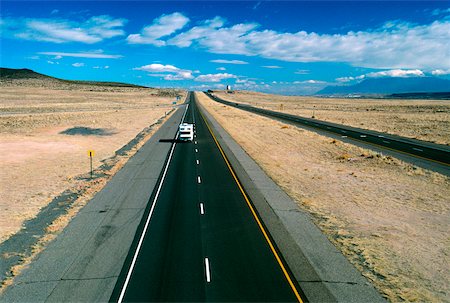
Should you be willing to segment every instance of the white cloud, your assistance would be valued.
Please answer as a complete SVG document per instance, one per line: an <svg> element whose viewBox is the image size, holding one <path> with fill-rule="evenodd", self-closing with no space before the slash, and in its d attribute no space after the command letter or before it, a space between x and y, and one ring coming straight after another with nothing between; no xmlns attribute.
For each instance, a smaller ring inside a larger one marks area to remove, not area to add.
<svg viewBox="0 0 450 303"><path fill-rule="evenodd" d="M258 24L252 23L235 24L225 28L223 19L217 16L213 26L206 24L194 27L168 40L166 44L181 47L194 46L205 49L211 53L256 56L272 59L295 62L343 62L356 66L375 68L397 69L402 68L414 69L419 68L423 69L450 68L450 35L450 20L443 19L435 21L429 24L420 25L398 21L387 22L378 28L355 32L351 31L344 34L320 34L313 32L300 31L292 33L286 32L278 32L270 29L258 30Z"/></svg>
<svg viewBox="0 0 450 303"><path fill-rule="evenodd" d="M226 73L220 73L216 74L212 74L200 75L195 78L195 81L204 82L220 82L221 80L233 78L238 78L235 75Z"/></svg>
<svg viewBox="0 0 450 303"><path fill-rule="evenodd" d="M445 70L439 69L435 70L434 70L430 73L435 76L450 75L450 69Z"/></svg>
<svg viewBox="0 0 450 303"><path fill-rule="evenodd" d="M60 55L56 55L53 59L58 60L62 58L64 58Z"/></svg>
<svg viewBox="0 0 450 303"><path fill-rule="evenodd" d="M106 66L101 67L103 66L93 66L93 69L109 69L109 66L106 65Z"/></svg>
<svg viewBox="0 0 450 303"><path fill-rule="evenodd" d="M356 80L356 78L354 77L341 77L334 79L339 82L344 83Z"/></svg>
<svg viewBox="0 0 450 303"><path fill-rule="evenodd" d="M34 55L36 56L32 56L26 57L26 59L37 60L41 59L39 58L41 57Z"/></svg>
<svg viewBox="0 0 450 303"><path fill-rule="evenodd" d="M249 63L244 61L238 60L227 60L221 59L217 59L215 60L211 60L209 61L213 63L228 64L233 64L240 65L249 64Z"/></svg>
<svg viewBox="0 0 450 303"><path fill-rule="evenodd" d="M216 70L224 71L227 69L224 67L220 67L216 68Z"/></svg>
<svg viewBox="0 0 450 303"><path fill-rule="evenodd" d="M44 55L55 56L59 58L60 57L73 57L84 58L105 59L117 59L123 57L122 55L116 55L104 54L102 50L96 50L98 51L84 52L73 53L61 52L40 52L37 54Z"/></svg>
<svg viewBox="0 0 450 303"><path fill-rule="evenodd" d="M317 80L306 80L304 81L295 81L292 83L297 84L325 84L328 82Z"/></svg>
<svg viewBox="0 0 450 303"><path fill-rule="evenodd" d="M149 75L152 76L162 77L166 80L186 80L193 79L194 77L191 70L187 70L181 69L172 65L165 65L157 63L151 64L135 68L132 70L140 70L152 73L154 73Z"/></svg>
<svg viewBox="0 0 450 303"><path fill-rule="evenodd" d="M344 77L336 78L336 81L346 83L344 82L348 82L358 80L362 80L366 78L370 78L393 77L398 77L402 78L411 77L421 77L425 76L424 72L418 69L410 70L395 69L393 70L381 71L377 72L373 72L362 75L361 75L354 77Z"/></svg>
<svg viewBox="0 0 450 303"><path fill-rule="evenodd" d="M172 81L177 80L188 80L193 78L192 73L189 71L181 71L176 74L168 74L163 77L165 78L163 79Z"/></svg>
<svg viewBox="0 0 450 303"><path fill-rule="evenodd" d="M424 72L418 69L410 70L393 69L395 70L382 71L378 72L374 72L366 74L365 77L371 78L388 77L403 77L401 78L410 77L420 77L424 76Z"/></svg>
<svg viewBox="0 0 450 303"><path fill-rule="evenodd" d="M161 17L154 19L152 24L143 28L140 34L132 34L127 37L128 43L133 44L151 44L157 46L162 46L167 45L165 41L158 39L163 37L168 36L183 28L190 20L182 14L177 12L169 15L162 15Z"/></svg>
<svg viewBox="0 0 450 303"><path fill-rule="evenodd" d="M122 28L127 21L126 19L115 19L105 14L100 16L94 16L83 22L78 22L62 19L56 19L20 18L16 19L8 18L4 19L2 30L6 36L20 39L40 41L56 43L61 43L76 42L90 44L96 43L111 38L124 35Z"/></svg>
<svg viewBox="0 0 450 303"><path fill-rule="evenodd" d="M445 9L441 9L437 8L438 9L434 9L431 13L433 16L437 16L441 15L450 14L450 8Z"/></svg>
<svg viewBox="0 0 450 303"><path fill-rule="evenodd" d="M76 62L78 63L73 63L72 66L77 67L82 67L86 65L84 63L80 63Z"/></svg>
<svg viewBox="0 0 450 303"><path fill-rule="evenodd" d="M53 15L59 13L59 10L57 9L53 9L50 14Z"/></svg>
<svg viewBox="0 0 450 303"><path fill-rule="evenodd" d="M49 64L55 65L54 64L58 65L59 63L60 62L56 62L49 60L46 62Z"/></svg>
<svg viewBox="0 0 450 303"><path fill-rule="evenodd" d="M304 74L308 74L311 72L308 70L303 70L305 69L301 70L297 70L295 73L295 74L306 75Z"/></svg>
<svg viewBox="0 0 450 303"><path fill-rule="evenodd" d="M215 17L214 19L205 21L203 25L194 27L187 31L176 36L168 41L168 45L175 45L179 47L188 47L192 45L196 45L200 47L205 48L214 53L219 53L246 54L245 43L239 43L236 38L259 26L255 23L241 24L237 24L230 27L223 27L226 20L220 17ZM234 47L233 51L225 50L229 47Z"/></svg>
<svg viewBox="0 0 450 303"><path fill-rule="evenodd" d="M172 65L165 65L154 63L155 64L146 65L141 67L135 68L133 69L136 70L143 70L149 72L176 72L180 70L180 69Z"/></svg>
<svg viewBox="0 0 450 303"><path fill-rule="evenodd" d="M262 66L262 67L270 69L278 69L282 68L282 67L274 65L270 65L272 66Z"/></svg>
<svg viewBox="0 0 450 303"><path fill-rule="evenodd" d="M167 41L167 45L174 45L180 47L187 47L191 46L194 41L203 37L210 32L222 27L226 21L220 17L216 17L213 19L207 20L201 23L203 24L192 28L188 31L181 33Z"/></svg>

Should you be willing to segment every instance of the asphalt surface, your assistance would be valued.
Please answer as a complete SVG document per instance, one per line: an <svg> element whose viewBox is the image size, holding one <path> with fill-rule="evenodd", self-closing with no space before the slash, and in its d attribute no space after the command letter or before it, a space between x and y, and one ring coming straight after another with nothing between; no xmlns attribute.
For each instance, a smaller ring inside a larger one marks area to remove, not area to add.
<svg viewBox="0 0 450 303"><path fill-rule="evenodd" d="M232 102L224 100L210 93L204 93L215 101L247 111L305 126L341 136L341 137L350 139L402 153L424 160L432 161L444 167L446 171L450 166L450 147L446 146L388 134L374 131L356 128L338 124L292 115L254 107L249 105Z"/></svg>
<svg viewBox="0 0 450 303"><path fill-rule="evenodd" d="M173 153L169 154L166 167L160 179L160 190L153 193L112 295L110 301L140 302L145 301L238 301L292 302L302 300L299 296L300 291L282 257L267 234L263 225L258 224L257 219L238 184L199 111L191 93L188 109L183 122L195 123L196 136L193 142L184 143L173 140Z"/></svg>
<svg viewBox="0 0 450 303"><path fill-rule="evenodd" d="M359 303L364 302L386 302L373 286L344 256L328 239L313 222L309 213L298 207L297 203L280 188L223 128L208 112L203 106L199 105L202 112L208 122L240 181L265 224L280 251L282 251L286 262L291 270L308 302L314 303L335 302Z"/></svg>

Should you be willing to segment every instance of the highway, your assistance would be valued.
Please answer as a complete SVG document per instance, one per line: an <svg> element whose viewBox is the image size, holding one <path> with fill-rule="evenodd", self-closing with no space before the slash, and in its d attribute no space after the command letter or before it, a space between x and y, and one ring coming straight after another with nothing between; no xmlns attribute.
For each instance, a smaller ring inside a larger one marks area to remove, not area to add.
<svg viewBox="0 0 450 303"><path fill-rule="evenodd" d="M450 166L450 147L423 141L407 138L369 130L361 129L333 123L288 114L259 108L244 104L237 103L224 100L212 94L205 92L205 94L213 100L227 105L251 112L293 123L322 131L323 132L334 134L343 138L347 138L361 142L387 150L390 150L423 160L430 161L441 166L438 171L448 173Z"/></svg>
<svg viewBox="0 0 450 303"><path fill-rule="evenodd" d="M190 93L188 97L183 121L195 124L196 136L193 142L180 142L173 138L168 138L161 144L173 144L157 186L150 199L148 205L111 297L110 302L189 301L217 301L302 302L302 293L279 252L240 184L222 150L196 105L194 94Z"/></svg>

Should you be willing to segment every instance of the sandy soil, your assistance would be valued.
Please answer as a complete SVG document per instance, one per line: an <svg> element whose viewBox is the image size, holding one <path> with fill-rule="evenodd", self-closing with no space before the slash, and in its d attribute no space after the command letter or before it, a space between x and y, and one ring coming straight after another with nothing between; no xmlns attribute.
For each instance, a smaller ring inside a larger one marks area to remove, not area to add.
<svg viewBox="0 0 450 303"><path fill-rule="evenodd" d="M199 100L218 121L246 151L301 207L309 212L315 222L331 241L376 287L390 301L450 302L450 235L450 181L448 177L412 166L399 160L335 140L276 121L214 102L200 93Z"/></svg>
<svg viewBox="0 0 450 303"><path fill-rule="evenodd" d="M155 89L100 87L89 85L60 84L60 82L36 80L17 80L15 81L0 82L0 164L1 168L0 179L0 243L19 230L25 220L32 218L57 195L66 189L75 186L82 181L79 176L89 172L88 150L94 150L95 154L93 163L94 169L114 155L116 151L131 140L141 131L171 111L175 98L169 93ZM61 132L79 127L78 134L68 135ZM88 135L96 132L101 135Z"/></svg>
<svg viewBox="0 0 450 303"><path fill-rule="evenodd" d="M218 91L216 94L226 100L244 103L272 110L279 111L306 117L315 117L316 119L348 125L355 127L374 130L437 143L441 144L450 145L450 100L404 100L370 99L346 99L272 95L252 92L240 91L230 94Z"/></svg>

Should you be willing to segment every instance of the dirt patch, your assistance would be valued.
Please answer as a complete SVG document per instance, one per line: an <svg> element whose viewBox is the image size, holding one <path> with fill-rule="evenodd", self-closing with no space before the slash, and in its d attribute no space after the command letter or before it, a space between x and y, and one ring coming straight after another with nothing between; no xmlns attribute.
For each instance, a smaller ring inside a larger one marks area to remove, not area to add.
<svg viewBox="0 0 450 303"><path fill-rule="evenodd" d="M394 302L403 301L449 302L450 292L448 264L450 264L450 213L450 179L443 175L422 169L394 158L380 154L267 118L220 104L211 100L203 94L197 94L199 100L217 120L274 181L282 187L302 208L311 214L316 224L330 240L375 286L387 299Z"/></svg>
<svg viewBox="0 0 450 303"><path fill-rule="evenodd" d="M297 96L284 96L242 91L238 91L233 94L218 91L216 94L223 99L281 112L347 125L360 128L373 130L446 145L450 145L450 100L405 100L371 99L331 98L324 98Z"/></svg>

